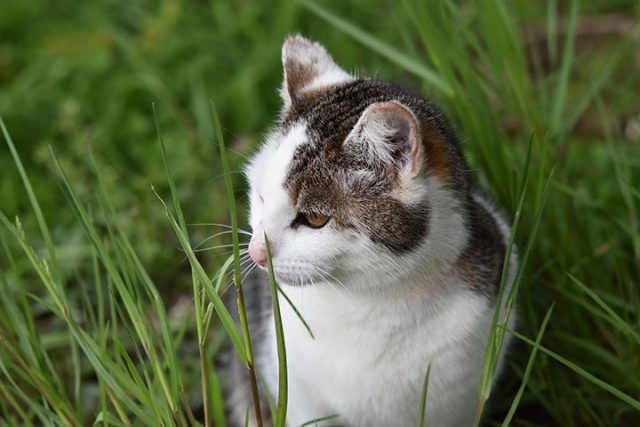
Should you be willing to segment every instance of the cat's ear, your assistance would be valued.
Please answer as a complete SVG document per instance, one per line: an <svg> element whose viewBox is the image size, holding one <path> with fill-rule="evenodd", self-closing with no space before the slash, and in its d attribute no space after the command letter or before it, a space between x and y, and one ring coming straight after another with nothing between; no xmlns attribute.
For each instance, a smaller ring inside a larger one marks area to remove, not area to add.
<svg viewBox="0 0 640 427"><path fill-rule="evenodd" d="M396 101L373 103L363 113L345 141L346 147L361 158L373 163L381 163L387 167L392 167L397 171L399 178L412 177L418 174L422 168L424 152L421 141L421 134L417 118L407 107Z"/></svg>
<svg viewBox="0 0 640 427"><path fill-rule="evenodd" d="M338 66L322 45L311 41L300 35L294 35L287 38L282 47L282 60L284 71L284 79L281 94L286 108L296 101L303 92L350 81L354 78Z"/></svg>

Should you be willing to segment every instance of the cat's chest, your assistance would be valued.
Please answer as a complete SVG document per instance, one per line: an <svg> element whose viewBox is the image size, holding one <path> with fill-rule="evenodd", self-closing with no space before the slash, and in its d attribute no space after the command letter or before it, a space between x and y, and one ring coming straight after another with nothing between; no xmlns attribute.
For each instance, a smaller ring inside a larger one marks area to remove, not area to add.
<svg viewBox="0 0 640 427"><path fill-rule="evenodd" d="M295 313L284 300L280 301L285 334L289 383L289 418L296 425L314 418L340 413L348 425L366 425L367 417L371 417L369 425L413 425L419 409L419 398L425 372L430 363L444 358L457 365L465 365L464 354L456 351L457 332L465 329L473 321L464 317L469 300L452 296L450 310L430 311L422 305L388 300L379 304L363 303L346 296L340 300L317 292L294 292L289 295L309 325L315 337L311 336ZM273 367L276 358L274 341L271 341L269 356ZM270 389L276 390L277 375L272 370ZM437 375L437 381L442 380L443 371ZM454 374L459 369L448 369Z"/></svg>
<svg viewBox="0 0 640 427"><path fill-rule="evenodd" d="M283 312L283 320L291 368L310 374L309 368L313 366L313 376L318 378L309 378L311 383L331 383L348 382L359 376L361 372L367 372L373 377L383 380L384 372L394 371L383 368L394 365L401 370L406 364L412 364L420 360L419 352L407 351L407 345L412 341L424 350L428 343L424 342L423 333L416 326L408 312L402 318L396 311L356 306L352 302L329 307L315 307L310 310L300 309L314 336L313 338L294 312L287 306ZM367 378L359 378L360 383Z"/></svg>

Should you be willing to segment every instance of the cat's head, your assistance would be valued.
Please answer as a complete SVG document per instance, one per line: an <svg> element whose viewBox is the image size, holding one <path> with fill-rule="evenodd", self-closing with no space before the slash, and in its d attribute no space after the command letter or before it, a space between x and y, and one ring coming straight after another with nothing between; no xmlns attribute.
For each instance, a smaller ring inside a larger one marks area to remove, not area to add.
<svg viewBox="0 0 640 427"><path fill-rule="evenodd" d="M250 257L261 266L266 263L264 232L268 235L275 273L280 281L287 284L310 284L330 280L360 288L377 285L390 279L402 280L417 270L428 272L453 262L466 242L464 205L468 193L465 163L454 136L439 110L419 95L389 83L354 77L339 67L321 45L297 35L287 39L282 50L284 77L281 93L284 104L279 121L246 169L246 173L250 186L250 224L254 232L249 247Z"/></svg>

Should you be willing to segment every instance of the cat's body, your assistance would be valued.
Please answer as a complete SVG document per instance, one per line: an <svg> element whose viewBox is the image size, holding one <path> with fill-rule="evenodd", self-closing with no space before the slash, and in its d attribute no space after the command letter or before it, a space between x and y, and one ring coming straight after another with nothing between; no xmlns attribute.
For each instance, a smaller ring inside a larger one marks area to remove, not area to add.
<svg viewBox="0 0 640 427"><path fill-rule="evenodd" d="M327 423L354 426L408 426L417 424L425 372L431 366L426 412L428 426L470 426L476 411L482 365L501 275L509 228L481 194L471 188L468 168L452 130L437 109L421 97L389 83L354 78L340 69L321 46L297 36L288 39L283 49L285 106L279 123L246 171L251 187L251 224L254 232L248 252L259 266L266 262L263 234L268 233L277 280L312 329L313 338L285 300L280 299L287 352L289 390L287 426L296 426L315 418L338 415ZM246 283L257 368L270 394L277 400L278 361L266 277L254 274ZM240 425L250 401L247 384L236 383L233 390L232 417ZM516 270L515 254L510 261L511 277Z"/></svg>

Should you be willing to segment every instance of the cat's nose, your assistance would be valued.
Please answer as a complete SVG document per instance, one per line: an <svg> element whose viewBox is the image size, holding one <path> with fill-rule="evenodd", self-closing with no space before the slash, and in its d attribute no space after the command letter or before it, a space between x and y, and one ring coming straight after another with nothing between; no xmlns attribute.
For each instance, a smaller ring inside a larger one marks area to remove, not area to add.
<svg viewBox="0 0 640 427"><path fill-rule="evenodd" d="M263 267L267 265L267 258L264 243L258 242L253 237L249 244L248 251L250 258L257 264Z"/></svg>

